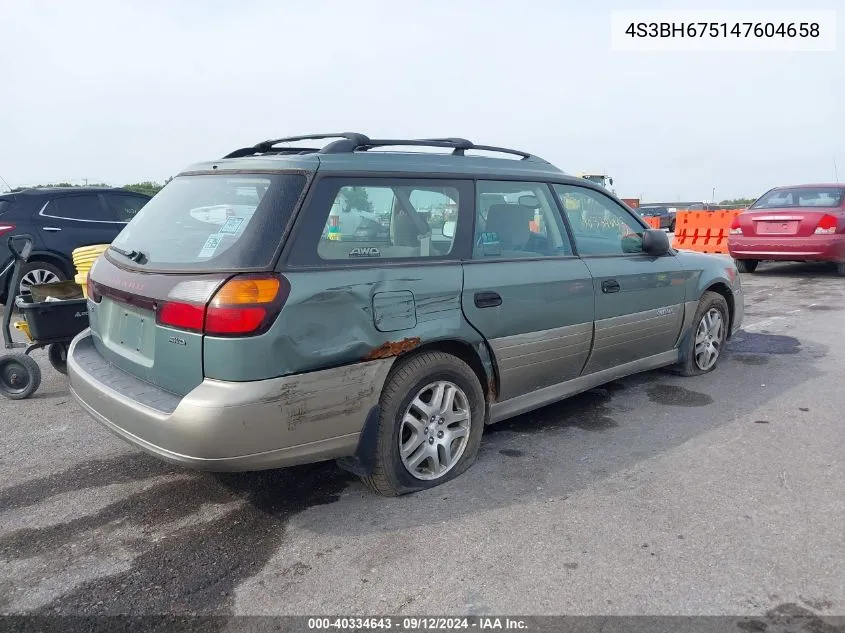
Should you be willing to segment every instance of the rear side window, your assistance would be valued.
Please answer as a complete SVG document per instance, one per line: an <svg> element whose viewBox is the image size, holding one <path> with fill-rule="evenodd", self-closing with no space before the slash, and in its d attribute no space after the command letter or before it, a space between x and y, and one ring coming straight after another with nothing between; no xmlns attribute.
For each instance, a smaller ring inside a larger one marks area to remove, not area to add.
<svg viewBox="0 0 845 633"><path fill-rule="evenodd" d="M142 207L112 243L123 252L138 252L137 262L121 262L144 269L183 271L204 271L263 268L271 265L285 227L305 187L306 177L302 174L222 174L182 176L175 178ZM112 249L111 254L116 258L124 257Z"/></svg>
<svg viewBox="0 0 845 633"><path fill-rule="evenodd" d="M115 221L115 217L102 205L98 195L91 194L89 195L77 195L60 197L51 199L42 212L42 215L62 219L82 221L104 222Z"/></svg>
<svg viewBox="0 0 845 633"><path fill-rule="evenodd" d="M148 199L143 197L130 195L109 193L104 196L109 207L118 222L129 222L140 210L146 203Z"/></svg>
<svg viewBox="0 0 845 633"><path fill-rule="evenodd" d="M12 200L0 199L0 215L2 215L11 208L12 204Z"/></svg>
<svg viewBox="0 0 845 633"><path fill-rule="evenodd" d="M455 240L460 199L459 188L448 183L397 181L361 186L344 183L338 179L327 179L324 184L333 188L323 200L330 202L313 211L321 217L322 230L315 250L321 261L347 261L366 258L379 259L422 259L448 256L452 251Z"/></svg>

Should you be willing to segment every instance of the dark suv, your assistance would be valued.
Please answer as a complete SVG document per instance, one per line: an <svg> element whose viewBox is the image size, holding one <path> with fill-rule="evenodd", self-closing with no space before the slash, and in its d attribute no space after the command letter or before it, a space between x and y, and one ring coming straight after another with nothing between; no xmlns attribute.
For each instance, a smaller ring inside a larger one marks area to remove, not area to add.
<svg viewBox="0 0 845 633"><path fill-rule="evenodd" d="M149 200L150 196L121 189L68 187L70 188L34 188L12 193L0 194L0 296L5 297L10 281L13 260L6 243L7 235L30 233L35 239L33 252L23 271L18 294L27 294L31 285L73 278L72 251L80 246L109 243L117 236L127 223Z"/></svg>

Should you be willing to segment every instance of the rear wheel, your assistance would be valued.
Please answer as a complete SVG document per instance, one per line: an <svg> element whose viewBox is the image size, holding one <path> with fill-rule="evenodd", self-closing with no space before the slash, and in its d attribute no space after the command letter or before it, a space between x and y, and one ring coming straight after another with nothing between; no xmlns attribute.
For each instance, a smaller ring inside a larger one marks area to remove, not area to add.
<svg viewBox="0 0 845 633"><path fill-rule="evenodd" d="M19 284L18 294L23 295L27 295L31 293L31 287L35 285L65 281L67 277L62 270L50 263L39 261L31 261L23 265L21 272L21 276Z"/></svg>
<svg viewBox="0 0 845 633"><path fill-rule="evenodd" d="M478 453L485 419L485 397L478 378L470 367L454 356L441 352L424 352L400 361L389 377L381 396L378 435L373 473L362 480L373 491L386 496L396 496L436 486L457 477L473 464Z"/></svg>
<svg viewBox="0 0 845 633"><path fill-rule="evenodd" d="M54 343L48 346L48 357L51 364L55 370L63 374L67 374L67 363L68 343Z"/></svg>
<svg viewBox="0 0 845 633"><path fill-rule="evenodd" d="M41 373L38 364L30 357L24 354L11 354L0 357L0 393L8 399L16 400L25 399L31 396L40 387Z"/></svg>
<svg viewBox="0 0 845 633"><path fill-rule="evenodd" d="M680 368L680 374L684 376L695 376L710 372L715 368L722 355L727 338L730 321L730 316L727 302L723 296L714 292L705 292L701 299L693 320L693 328L689 335L684 352L685 359Z"/></svg>
<svg viewBox="0 0 845 633"><path fill-rule="evenodd" d="M739 260L734 260L738 271L741 273L754 273L759 263L759 260L749 259L743 259Z"/></svg>

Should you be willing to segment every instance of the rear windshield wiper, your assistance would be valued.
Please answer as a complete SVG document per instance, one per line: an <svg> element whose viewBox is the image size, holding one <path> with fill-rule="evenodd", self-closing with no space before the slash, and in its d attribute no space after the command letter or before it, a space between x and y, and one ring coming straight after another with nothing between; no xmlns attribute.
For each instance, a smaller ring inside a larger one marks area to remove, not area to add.
<svg viewBox="0 0 845 633"><path fill-rule="evenodd" d="M137 263L144 263L147 259L146 255L142 252L134 249L126 250L116 247L112 245L110 249Z"/></svg>

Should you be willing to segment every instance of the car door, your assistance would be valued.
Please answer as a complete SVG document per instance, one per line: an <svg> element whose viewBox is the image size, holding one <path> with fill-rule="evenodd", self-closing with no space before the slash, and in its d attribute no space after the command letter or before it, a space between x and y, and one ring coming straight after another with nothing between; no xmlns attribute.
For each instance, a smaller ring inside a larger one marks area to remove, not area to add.
<svg viewBox="0 0 845 633"><path fill-rule="evenodd" d="M642 251L642 236L646 227L627 209L604 192L584 186L555 184L553 188L568 220L578 254L591 272L595 299L595 329L593 349L584 371L588 374L658 355L673 349L679 337L684 311L686 274L673 252L656 258Z"/></svg>
<svg viewBox="0 0 845 633"><path fill-rule="evenodd" d="M69 194L52 197L42 208L35 217L39 233L43 243L48 250L60 253L70 260L73 249L87 245L110 243L124 226L125 222L120 222L99 194L91 193Z"/></svg>
<svg viewBox="0 0 845 633"><path fill-rule="evenodd" d="M593 286L589 270L583 261L575 256L561 216L548 185L536 182L496 181L477 181L476 198L476 214L472 259L464 263L463 311L467 319L488 341L496 364L499 377L499 400L511 399L579 376L587 359L592 341L594 310ZM489 205L484 202L492 199L497 201Z"/></svg>

